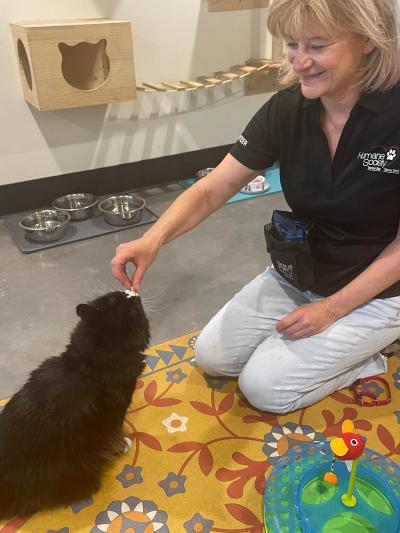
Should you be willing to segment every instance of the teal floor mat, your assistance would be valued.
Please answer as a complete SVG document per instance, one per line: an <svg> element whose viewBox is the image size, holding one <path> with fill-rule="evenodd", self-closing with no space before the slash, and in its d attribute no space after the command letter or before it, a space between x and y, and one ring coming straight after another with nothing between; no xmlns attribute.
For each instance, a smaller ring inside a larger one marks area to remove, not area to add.
<svg viewBox="0 0 400 533"><path fill-rule="evenodd" d="M283 191L282 190L280 180L280 173L278 165L270 168L263 172L263 174L270 185L270 187L267 191L254 194L248 194L239 192L232 197L226 202L227 204L249 199L254 198L259 196L263 196ZM191 178L178 182L184 188L188 188L195 182L195 178Z"/></svg>

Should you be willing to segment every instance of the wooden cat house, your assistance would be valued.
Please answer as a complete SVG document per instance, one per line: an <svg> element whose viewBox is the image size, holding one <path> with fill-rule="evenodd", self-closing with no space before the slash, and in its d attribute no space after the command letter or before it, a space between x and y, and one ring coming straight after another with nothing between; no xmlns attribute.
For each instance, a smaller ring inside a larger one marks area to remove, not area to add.
<svg viewBox="0 0 400 533"><path fill-rule="evenodd" d="M104 104L135 99L136 95L131 25L130 21L116 21L107 19L20 22L11 24L12 33L15 46L24 96L27 101L40 110L50 110Z"/></svg>

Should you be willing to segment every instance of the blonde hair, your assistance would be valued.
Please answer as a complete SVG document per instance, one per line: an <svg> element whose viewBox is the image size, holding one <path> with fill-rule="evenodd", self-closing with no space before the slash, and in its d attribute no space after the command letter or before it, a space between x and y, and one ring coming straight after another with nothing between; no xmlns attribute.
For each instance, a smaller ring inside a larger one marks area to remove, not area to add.
<svg viewBox="0 0 400 533"><path fill-rule="evenodd" d="M376 48L367 55L357 85L363 92L382 91L392 88L400 79L400 22L398 10L398 0L272 0L267 17L267 27L272 34L286 40L290 39L301 40L305 36L306 26L315 25L325 31L331 37L346 32L360 35L369 38ZM298 79L290 64L286 62L282 82L293 82Z"/></svg>

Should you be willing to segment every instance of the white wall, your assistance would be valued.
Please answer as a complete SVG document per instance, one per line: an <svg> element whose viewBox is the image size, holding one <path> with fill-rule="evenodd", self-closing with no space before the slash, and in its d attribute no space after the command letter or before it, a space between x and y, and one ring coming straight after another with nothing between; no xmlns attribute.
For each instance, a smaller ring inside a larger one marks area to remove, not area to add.
<svg viewBox="0 0 400 533"><path fill-rule="evenodd" d="M226 86L186 93L139 93L137 101L56 111L41 112L24 102L9 23L25 20L88 18L104 17L132 21L133 29L136 81L138 85L145 81L176 81L227 69L250 58L266 57L269 53L265 25L266 10L261 9L216 13L208 13L207 0L78 0L61 1L47 0L15 0L2 3L0 15L0 169L0 185L184 152L231 143L237 138L243 127L269 95L245 97L242 79Z"/></svg>

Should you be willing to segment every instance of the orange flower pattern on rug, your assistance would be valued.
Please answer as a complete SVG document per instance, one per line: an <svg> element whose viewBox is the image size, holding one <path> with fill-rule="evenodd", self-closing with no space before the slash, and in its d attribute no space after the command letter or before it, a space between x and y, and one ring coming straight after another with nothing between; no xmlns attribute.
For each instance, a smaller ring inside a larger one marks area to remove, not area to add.
<svg viewBox="0 0 400 533"><path fill-rule="evenodd" d="M135 392L125 423L126 434L133 442L131 450L116 460L107 470L101 490L90 499L56 511L39 513L25 520L16 518L0 525L0 533L169 533L263 533L263 493L266 479L277 460L291 449L310 442L330 439L341 434L341 424L346 418L354 421L356 430L368 437L367 446L400 464L400 359L396 356L390 357L387 377L392 393L392 402L388 406L369 408L356 406L349 390L337 392L314 406L281 416L259 411L250 406L241 394L234 379L208 377L197 369L192 356L196 333L150 348L147 352L147 366ZM383 393L378 382L367 383L370 392Z"/></svg>

